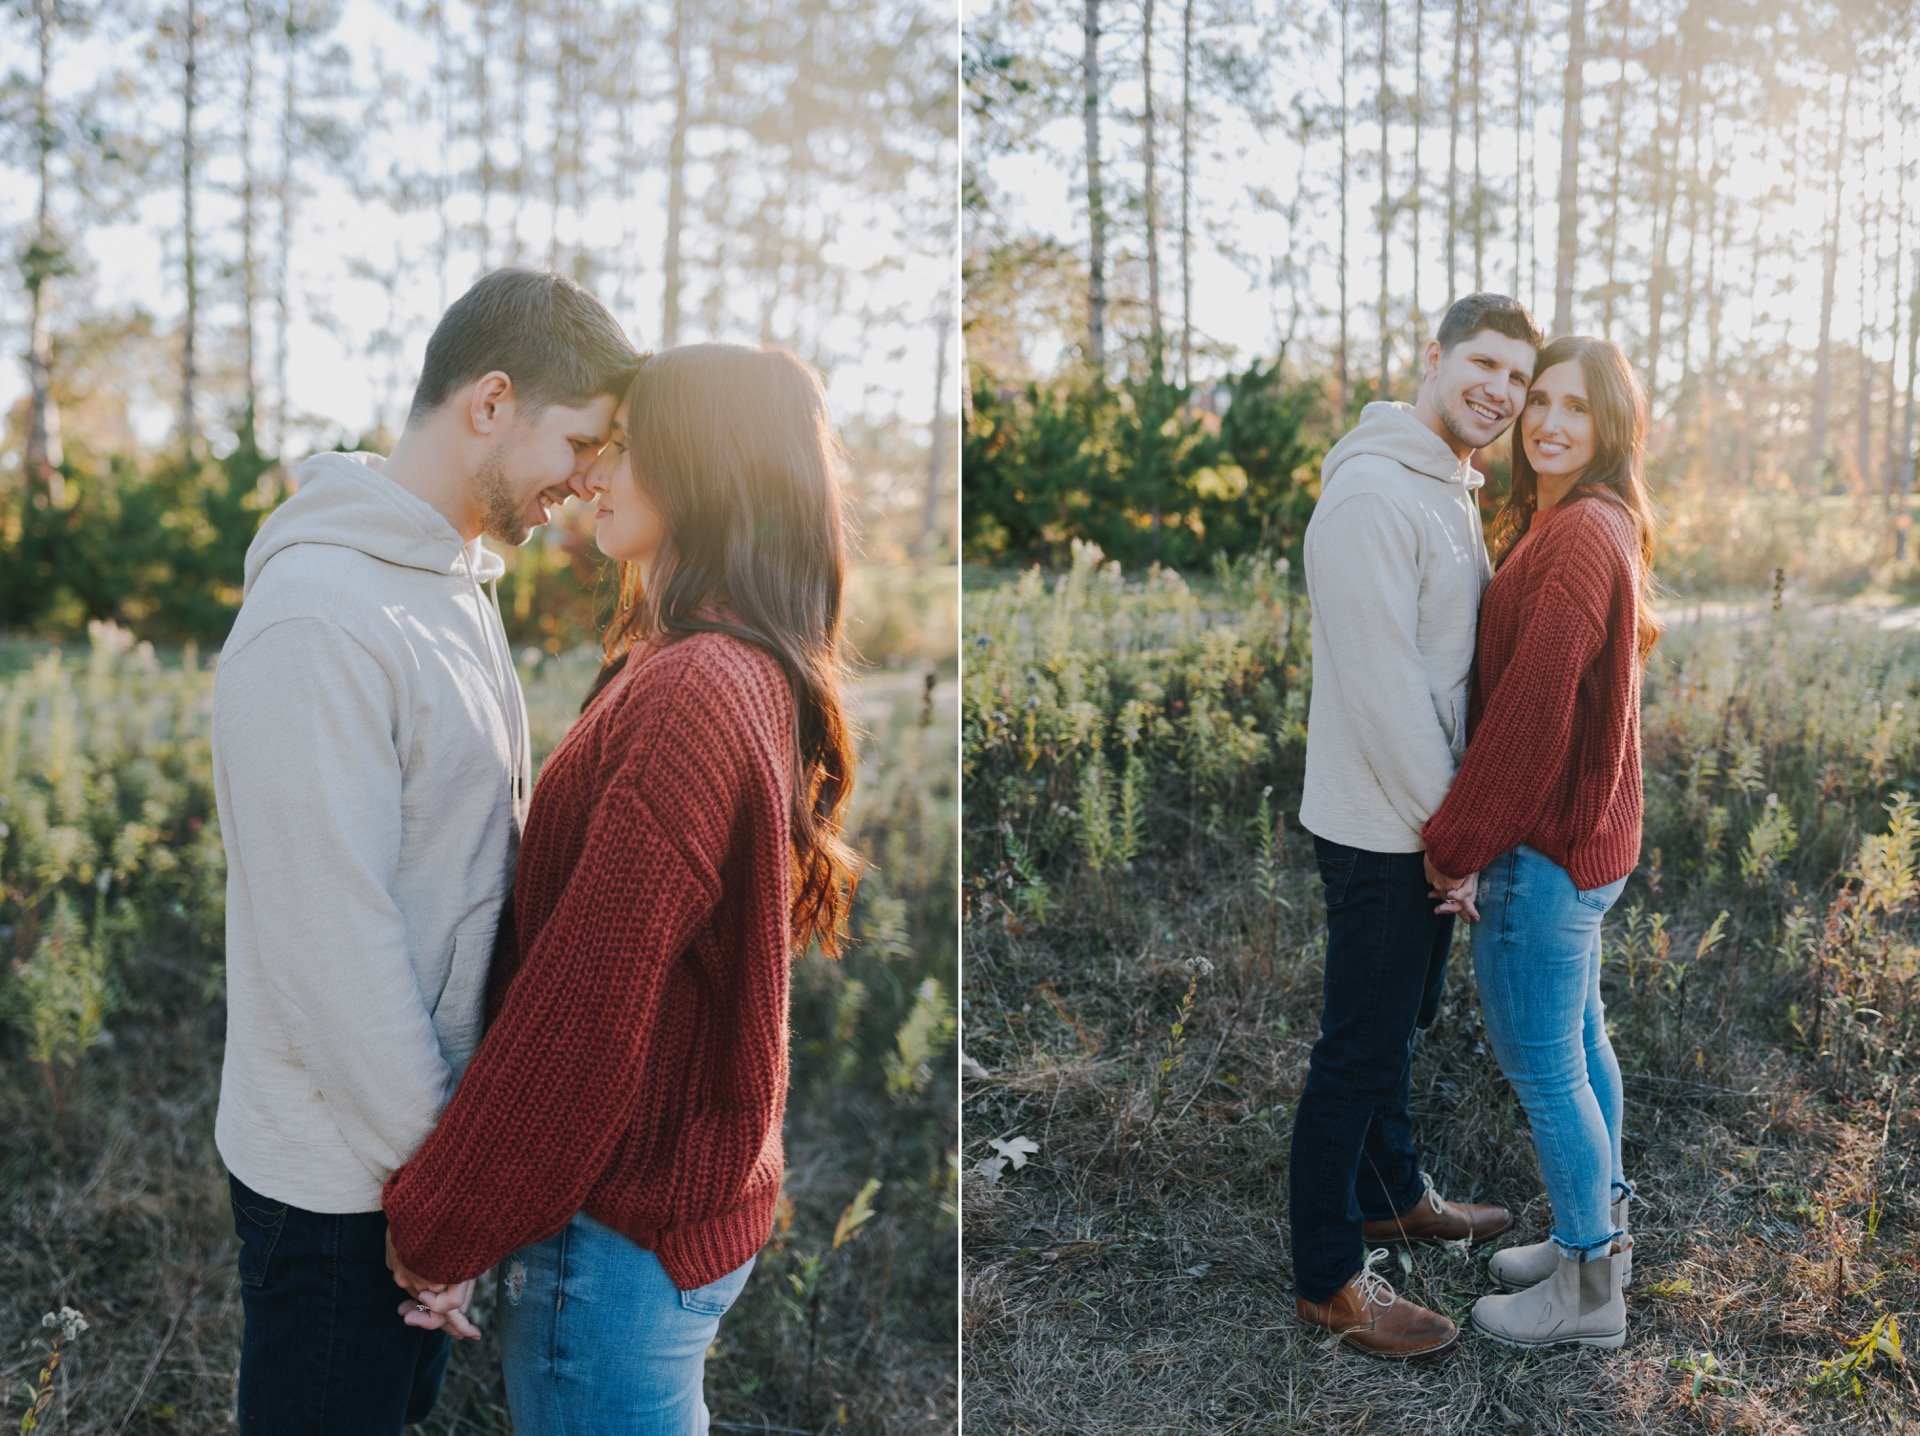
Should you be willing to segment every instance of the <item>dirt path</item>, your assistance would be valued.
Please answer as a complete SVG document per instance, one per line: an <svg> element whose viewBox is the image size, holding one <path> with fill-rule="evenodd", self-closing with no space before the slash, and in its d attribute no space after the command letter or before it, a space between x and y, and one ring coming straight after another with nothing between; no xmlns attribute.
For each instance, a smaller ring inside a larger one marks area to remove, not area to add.
<svg viewBox="0 0 1920 1436"><path fill-rule="evenodd" d="M1883 632L1920 632L1920 604L1905 603L1889 595L1809 603L1788 598L1788 611L1807 614L1820 621L1864 623ZM1662 616L1671 624L1690 626L1701 623L1717 623L1738 626L1766 620L1773 609L1768 600L1739 601L1699 600L1675 602L1662 606Z"/></svg>

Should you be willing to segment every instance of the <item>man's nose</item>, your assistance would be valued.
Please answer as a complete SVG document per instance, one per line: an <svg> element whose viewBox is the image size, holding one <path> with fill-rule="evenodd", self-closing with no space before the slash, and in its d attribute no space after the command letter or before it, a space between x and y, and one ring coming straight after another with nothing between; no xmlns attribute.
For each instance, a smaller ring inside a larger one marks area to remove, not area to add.
<svg viewBox="0 0 1920 1436"><path fill-rule="evenodd" d="M599 465L599 459L597 455L583 467L577 465L575 471L570 475L566 487L575 498L586 499L600 486L594 481Z"/></svg>

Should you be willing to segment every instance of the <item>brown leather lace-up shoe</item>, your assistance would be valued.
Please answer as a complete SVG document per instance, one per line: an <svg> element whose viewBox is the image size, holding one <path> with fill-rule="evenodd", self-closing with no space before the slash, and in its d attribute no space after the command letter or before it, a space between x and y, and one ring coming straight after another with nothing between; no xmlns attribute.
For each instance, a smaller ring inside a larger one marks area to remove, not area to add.
<svg viewBox="0 0 1920 1436"><path fill-rule="evenodd" d="M1391 1359L1410 1359L1434 1356L1451 1349L1459 1340L1457 1324L1442 1315L1397 1296L1389 1283L1372 1268L1388 1254L1383 1248L1370 1253L1366 1267L1325 1303L1315 1303L1296 1297L1296 1310L1302 1321L1338 1334L1344 1344L1368 1354Z"/></svg>
<svg viewBox="0 0 1920 1436"><path fill-rule="evenodd" d="M1367 1243L1408 1244L1423 1241L1455 1241L1465 1238L1476 1244L1504 1232L1511 1226L1512 1218L1508 1210L1496 1205L1448 1202L1437 1192L1430 1177L1423 1173L1424 1194L1415 1204L1396 1218L1363 1223L1363 1238Z"/></svg>

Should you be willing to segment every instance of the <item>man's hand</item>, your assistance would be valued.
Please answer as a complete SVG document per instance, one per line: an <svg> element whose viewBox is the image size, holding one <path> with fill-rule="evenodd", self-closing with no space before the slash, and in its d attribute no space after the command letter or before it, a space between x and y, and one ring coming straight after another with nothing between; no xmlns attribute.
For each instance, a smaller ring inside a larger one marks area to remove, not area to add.
<svg viewBox="0 0 1920 1436"><path fill-rule="evenodd" d="M1435 911L1439 914L1460 913L1469 921L1477 922L1480 918L1476 903L1478 873L1455 879L1440 872L1427 855L1423 854L1423 864L1430 887L1430 897L1441 900Z"/></svg>

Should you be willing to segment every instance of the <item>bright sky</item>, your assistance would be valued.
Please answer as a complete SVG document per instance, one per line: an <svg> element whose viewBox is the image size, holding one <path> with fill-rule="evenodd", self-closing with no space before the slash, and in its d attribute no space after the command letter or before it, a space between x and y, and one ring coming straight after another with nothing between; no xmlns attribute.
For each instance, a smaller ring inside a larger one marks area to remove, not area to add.
<svg viewBox="0 0 1920 1436"><path fill-rule="evenodd" d="M294 314L289 337L288 376L296 407L317 416L311 443L360 432L383 415L396 425L412 388L428 334L441 309L482 271L475 258L462 257L445 277L424 266L395 295L405 343L390 360L365 355L364 339L388 322L389 295L374 278L355 275L356 264L390 270L397 256L431 257L440 225L430 205L403 214L361 202L342 179L321 177L318 194L303 201L292 255ZM907 321L869 328L863 348L851 299L846 317L832 322L821 349L858 356L829 373L829 394L837 416L898 420L923 432L933 413L937 304L950 289L953 255L901 256L891 213L882 206L840 212L830 255L851 272L882 265L869 290L875 308L901 311ZM85 243L102 308L137 301L153 309L161 327L177 322L181 302L177 160L169 159L129 222L88 232ZM642 270L628 292L599 294L642 348L657 343L660 325L665 180L661 164L634 174L609 175L581 215L564 215L561 233L631 238ZM237 158L209 159L207 183L196 201L209 306L203 310L199 344L208 355L237 355L238 307L225 298L236 286L216 269L233 250L238 201L227 191L237 177ZM356 89L372 94L376 63L388 73L397 104L408 85L429 85L432 46L404 30L379 0L349 0L336 37L352 54ZM98 34L56 50L56 86L69 94L95 81L116 37ZM0 174L0 223L21 227L31 218L32 176L12 168ZM32 61L28 23L15 16L0 34L0 66L28 71ZM165 402L144 404L134 416L141 440L157 443L172 430L176 413ZM534 263L544 256L549 235L546 210L530 205L523 227ZM0 364L0 403L12 403L25 388L23 367ZM757 333L701 333L696 313L683 320L681 340L758 338ZM17 352L24 349L24 298L15 290L7 317ZM179 97L169 85L151 103L166 106L164 124L177 124ZM364 167L376 174L398 160L422 159L374 150ZM268 365L271 325L264 311L258 320L263 369ZM237 128L235 104L207 116L214 125ZM957 338L950 340L947 374L958 374ZM256 142L263 163L270 147L265 137ZM495 225L506 207L495 198ZM866 280L848 282L854 296Z"/></svg>
<svg viewBox="0 0 1920 1436"><path fill-rule="evenodd" d="M1273 353L1286 323L1286 296L1265 282L1269 263L1287 252L1285 214L1254 202L1255 188L1270 188L1283 204L1295 188L1300 149L1286 133L1260 133L1239 109L1213 100L1212 120L1196 138L1194 310L1195 337L1224 345L1240 363ZM1713 142L1729 168L1721 190L1738 204L1732 226L1725 347L1737 350L1754 325L1766 345L1786 332L1792 346L1807 351L1817 344L1821 288L1820 244L1829 198L1826 156L1810 157L1794 204L1780 199L1760 217L1751 202L1788 178L1785 142L1723 125ZM1527 148L1536 202L1529 214L1534 264L1516 271L1513 205L1503 202L1487 246L1486 286L1517 293L1546 322L1552 317L1564 40L1554 34L1530 42L1540 105ZM991 158L986 170L1013 228L1054 236L1081 253L1086 244L1082 121L1077 113L1047 122L1034 150ZM1378 125L1367 118L1374 87L1373 67L1357 63L1351 74L1349 296L1354 343L1363 370L1374 363L1378 274ZM1420 166L1427 177L1422 214L1421 307L1430 330L1446 302L1444 231L1448 136L1444 82L1451 55L1448 11L1436 5L1429 14L1423 82L1429 103ZM1102 158L1131 191L1139 186L1139 35L1135 8L1109 5L1103 53L1111 72L1129 79L1110 86L1102 116ZM1337 129L1312 141L1302 224L1304 244L1320 247L1304 297L1324 311L1303 321L1301 334L1323 342L1333 333L1338 215L1330 194L1339 167ZM1162 280L1166 325L1179 325L1177 253L1179 52L1176 11L1156 40L1155 90L1161 107ZM1857 220L1882 196L1890 213L1902 137L1895 131L1873 146L1866 195L1850 170L1833 326L1836 340L1852 343L1859 327L1862 260ZM1274 89L1284 103L1303 91L1324 105L1338 102L1337 37L1331 47L1292 45L1274 54ZM1491 181L1509 187L1516 168L1516 131L1490 111L1483 134L1483 166ZM1053 11L1058 23L1043 31L1042 52L1077 77L1081 37L1077 8ZM1394 305L1409 302L1414 269L1411 218L1403 208L1393 234L1388 268ZM1599 145L1583 147L1582 215L1595 225L1612 175ZM1595 60L1586 68L1586 122L1591 130L1609 117L1616 64ZM1410 10L1396 13L1394 45L1402 60L1389 82L1402 97L1413 89ZM1414 163L1411 128L1401 124L1391 136L1392 189L1404 194ZM1491 32L1482 38L1488 77L1513 74L1511 37ZM1622 273L1644 275L1645 225L1625 234ZM1768 258L1755 284L1747 262L1757 221L1764 249L1791 252L1793 259ZM1142 248L1137 215L1117 215L1119 249L1136 255ZM1042 373L1060 362L1060 344L1050 340L1034 343L1028 354ZM1604 274L1585 243L1577 285L1597 284ZM1005 5L964 0L965 23L971 27ZM1601 323L1597 305L1575 302L1575 327L1591 331ZM1874 325L1887 323L1883 280L1866 297ZM1470 172L1470 136L1461 124L1462 179ZM1894 241L1890 224L1877 237L1890 262ZM1908 181L1908 210L1920 202L1920 178ZM1920 152L1920 133L1904 138L1908 159ZM1510 105L1488 80L1488 106ZM1676 266L1685 262L1683 228L1672 252ZM1871 347L1884 358L1889 341L1881 334ZM1353 49L1374 42L1355 27ZM1414 340L1396 339L1403 360ZM1462 265L1470 269L1470 245L1462 245Z"/></svg>

